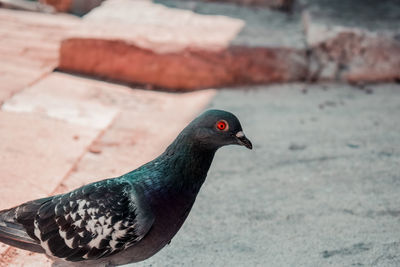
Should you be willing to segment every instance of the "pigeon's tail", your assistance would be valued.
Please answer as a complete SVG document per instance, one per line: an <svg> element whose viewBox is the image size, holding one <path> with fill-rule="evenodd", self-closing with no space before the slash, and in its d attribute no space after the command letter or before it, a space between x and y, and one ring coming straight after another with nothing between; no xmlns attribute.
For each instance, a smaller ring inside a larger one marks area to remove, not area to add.
<svg viewBox="0 0 400 267"><path fill-rule="evenodd" d="M34 218L36 213L40 207L47 199L42 199L34 201L28 202L17 207L10 209L0 211L0 242L22 249L40 253L45 253L44 249L40 245L39 240L35 237L34 232Z"/></svg>

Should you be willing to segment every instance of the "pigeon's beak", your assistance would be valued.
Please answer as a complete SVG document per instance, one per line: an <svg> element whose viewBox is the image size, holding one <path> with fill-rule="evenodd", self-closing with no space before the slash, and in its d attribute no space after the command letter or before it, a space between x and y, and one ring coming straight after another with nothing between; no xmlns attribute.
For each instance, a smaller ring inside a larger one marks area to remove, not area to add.
<svg viewBox="0 0 400 267"><path fill-rule="evenodd" d="M247 138L242 131L240 131L236 133L236 136L235 134L238 144L244 146L249 149L252 149L252 144L250 140L248 139Z"/></svg>

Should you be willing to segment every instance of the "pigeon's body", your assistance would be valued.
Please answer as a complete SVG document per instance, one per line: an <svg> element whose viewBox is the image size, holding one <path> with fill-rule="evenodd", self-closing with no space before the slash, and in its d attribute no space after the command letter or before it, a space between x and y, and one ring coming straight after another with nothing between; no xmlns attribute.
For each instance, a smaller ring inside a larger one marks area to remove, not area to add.
<svg viewBox="0 0 400 267"><path fill-rule="evenodd" d="M65 194L32 201L11 209L0 212L0 241L23 249L46 254L60 264L93 265L117 265L140 261L149 258L169 243L187 218L199 190L205 179L217 148L226 144L221 140L213 140L212 145L207 140L211 134L210 127L214 131L228 131L214 128L215 123L221 123L220 116L235 132L229 134L231 141L251 148L251 144L243 135L240 124L232 114L226 112L214 110L207 117L212 117L212 127L205 123L202 115L186 127L161 156L139 168L120 177L104 180L87 185ZM228 133L219 133L227 136Z"/></svg>

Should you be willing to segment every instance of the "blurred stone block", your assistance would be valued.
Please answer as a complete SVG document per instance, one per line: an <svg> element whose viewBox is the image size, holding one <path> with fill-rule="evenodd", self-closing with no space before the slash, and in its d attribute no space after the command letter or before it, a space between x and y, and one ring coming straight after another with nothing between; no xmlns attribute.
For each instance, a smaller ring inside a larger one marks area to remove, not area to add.
<svg viewBox="0 0 400 267"><path fill-rule="evenodd" d="M74 29L79 19L73 16L59 14L55 15L3 9L0 9L0 104L25 87L29 86L48 73L49 73L57 66L59 46L60 41L67 32Z"/></svg>
<svg viewBox="0 0 400 267"><path fill-rule="evenodd" d="M60 65L61 69L95 75L122 81L144 84L150 84L156 87L172 90L189 90L214 87L229 86L244 84L256 84L299 80L304 78L305 74L303 62L304 53L287 49L234 47L218 52L204 50L186 49L178 53L158 54L150 50L141 48L134 45L116 41L88 39L68 39L62 43Z"/></svg>
<svg viewBox="0 0 400 267"><path fill-rule="evenodd" d="M85 152L86 148L96 136L98 132L92 129L30 114L21 114L1 111L0 114L0 152L0 173L2 174L0 184L2 199L0 203L0 210L11 207L29 200L36 198L44 197L51 193L70 170L80 156Z"/></svg>
<svg viewBox="0 0 400 267"><path fill-rule="evenodd" d="M306 31L307 42L311 50L311 77L315 80L341 80L351 82L367 82L392 81L400 78L400 2L387 0L379 1L373 0L363 1L359 0L345 1L307 0L308 7L303 17Z"/></svg>
<svg viewBox="0 0 400 267"><path fill-rule="evenodd" d="M35 68L33 67L31 68L24 66L19 65L12 61L2 60L0 66L0 104L5 101L23 88L28 86L39 79L44 73L52 71L50 69L40 69L39 67Z"/></svg>
<svg viewBox="0 0 400 267"><path fill-rule="evenodd" d="M52 73L52 74L36 83L36 84L15 95L3 104L2 110L6 111L15 112L34 113L65 121L74 124L100 130L106 128L111 122L119 110L116 106L105 105L98 101L98 93L96 87L96 81L88 82L85 88L75 87L77 78L67 75L59 73Z"/></svg>
<svg viewBox="0 0 400 267"><path fill-rule="evenodd" d="M259 11L234 5L196 2L195 11L203 14L193 13L194 6L184 1L165 1L166 6L145 1L109 0L85 16L85 30L62 42L60 53L60 69L103 77L133 83L146 84L171 90L187 90L234 85L292 81L304 79L307 72L306 55L302 38L299 20L290 21L285 14L268 10ZM287 32L262 24L269 19L283 26Z"/></svg>
<svg viewBox="0 0 400 267"><path fill-rule="evenodd" d="M207 49L216 51L227 47L231 41L243 27L245 23L243 20L224 16L215 16L201 15L185 9L168 7L162 4L156 4L149 0L139 0L135 1L125 0L110 0L105 2L99 7L94 9L82 18L84 22L81 26L81 30L73 33L80 38L88 38L104 40L117 40L121 42L130 43L134 44L142 48L146 48L158 53L178 52L189 47Z"/></svg>

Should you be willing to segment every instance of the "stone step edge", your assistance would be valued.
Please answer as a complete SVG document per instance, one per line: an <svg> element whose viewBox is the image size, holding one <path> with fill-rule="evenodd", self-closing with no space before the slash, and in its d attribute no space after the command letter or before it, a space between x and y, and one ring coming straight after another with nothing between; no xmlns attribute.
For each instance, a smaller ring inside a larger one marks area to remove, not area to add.
<svg viewBox="0 0 400 267"><path fill-rule="evenodd" d="M281 47L260 47L230 46L218 51L214 51L198 48L186 48L179 52L159 54L149 49L143 48L123 40L113 40L90 38L69 38L62 41L60 48L59 70L80 73L129 83L151 85L155 87L169 91L182 91L229 86L265 84L266 83L299 81L307 79L307 54L305 50Z"/></svg>

